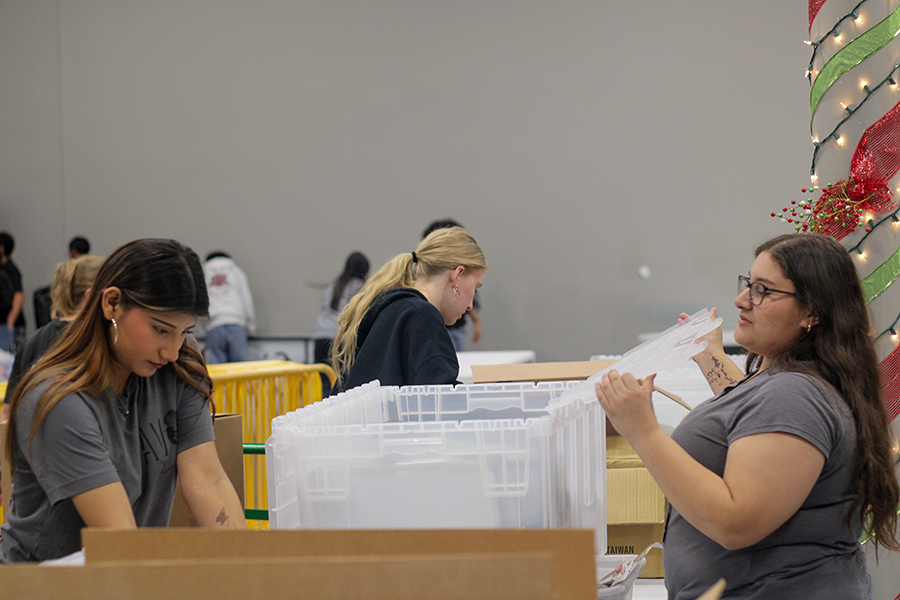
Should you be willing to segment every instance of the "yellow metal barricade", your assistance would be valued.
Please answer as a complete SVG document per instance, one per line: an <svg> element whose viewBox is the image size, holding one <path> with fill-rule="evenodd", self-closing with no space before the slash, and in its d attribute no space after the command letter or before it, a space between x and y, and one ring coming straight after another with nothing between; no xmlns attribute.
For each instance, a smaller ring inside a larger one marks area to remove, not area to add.
<svg viewBox="0 0 900 600"><path fill-rule="evenodd" d="M322 374L333 385L336 375L330 366L323 364L304 365L288 361L277 361L272 360L208 365L209 373L214 383L213 400L217 413L240 413L243 417L243 443L264 443L271 434L271 421L275 417L322 399ZM245 504L248 509L267 509L266 473L264 456L248 455L244 457L245 465ZM250 523L264 529L266 524Z"/></svg>

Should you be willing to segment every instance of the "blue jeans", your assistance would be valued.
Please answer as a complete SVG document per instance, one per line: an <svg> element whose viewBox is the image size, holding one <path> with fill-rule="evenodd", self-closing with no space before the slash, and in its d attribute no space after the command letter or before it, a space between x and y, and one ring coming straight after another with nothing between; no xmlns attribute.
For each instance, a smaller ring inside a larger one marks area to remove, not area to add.
<svg viewBox="0 0 900 600"><path fill-rule="evenodd" d="M453 343L454 347L457 352L461 352L465 351L466 345L466 330L464 327L460 327L447 330Z"/></svg>
<svg viewBox="0 0 900 600"><path fill-rule="evenodd" d="M213 364L245 361L247 352L247 330L243 327L234 323L213 328L207 332L207 345L208 363Z"/></svg>
<svg viewBox="0 0 900 600"><path fill-rule="evenodd" d="M0 349L10 352L12 348L13 338L14 340L13 333L7 325L8 324L4 323L0 325Z"/></svg>

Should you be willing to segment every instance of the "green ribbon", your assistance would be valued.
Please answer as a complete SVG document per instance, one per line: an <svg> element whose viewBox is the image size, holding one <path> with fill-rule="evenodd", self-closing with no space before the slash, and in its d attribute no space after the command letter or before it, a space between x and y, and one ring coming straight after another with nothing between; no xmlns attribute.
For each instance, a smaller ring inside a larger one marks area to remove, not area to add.
<svg viewBox="0 0 900 600"><path fill-rule="evenodd" d="M900 247L890 257L869 275L861 281L866 304L870 302L883 292L895 281L900 277Z"/></svg>
<svg viewBox="0 0 900 600"><path fill-rule="evenodd" d="M818 103L829 88L838 78L859 64L866 58L886 45L900 33L900 5L894 12L868 31L858 37L833 56L822 69L816 78L811 90L810 101L813 116Z"/></svg>

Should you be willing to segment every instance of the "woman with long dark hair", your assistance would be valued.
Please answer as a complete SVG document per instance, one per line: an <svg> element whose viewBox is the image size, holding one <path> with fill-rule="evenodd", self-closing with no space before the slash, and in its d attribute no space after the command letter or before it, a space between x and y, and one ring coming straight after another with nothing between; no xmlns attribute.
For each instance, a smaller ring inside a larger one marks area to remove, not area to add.
<svg viewBox="0 0 900 600"><path fill-rule="evenodd" d="M669 501L664 561L670 600L694 599L721 577L728 583L723 598L799 598L865 600L872 597L865 556L859 542L863 531L873 536L873 543L890 550L900 549L897 533L898 484L890 428L883 401L878 362L858 274L845 248L829 237L818 234L781 235L759 246L748 276L739 276L737 342L748 350L746 377L724 354L720 332L697 358L717 396L695 407L669 437L657 425L650 400L652 377L640 383L630 374L611 371L597 385L597 396L611 421L641 457Z"/></svg>
<svg viewBox="0 0 900 600"><path fill-rule="evenodd" d="M12 505L0 539L0 562L38 561L60 557L80 549L81 527L167 526L178 476L189 510L202 527L247 527L238 498L220 463L215 449L210 406L211 382L200 353L186 341L199 316L207 314L208 299L200 260L192 250L173 240L142 239L124 245L111 254L101 266L86 303L55 345L26 373L13 393L6 448L13 466Z"/></svg>
<svg viewBox="0 0 900 600"><path fill-rule="evenodd" d="M316 363L329 363L331 346L339 328L337 320L340 313L353 297L362 287L367 279L370 265L365 255L360 252L353 252L347 257L343 271L326 289L324 293L321 307L316 320L313 335L315 342L315 355L314 359Z"/></svg>

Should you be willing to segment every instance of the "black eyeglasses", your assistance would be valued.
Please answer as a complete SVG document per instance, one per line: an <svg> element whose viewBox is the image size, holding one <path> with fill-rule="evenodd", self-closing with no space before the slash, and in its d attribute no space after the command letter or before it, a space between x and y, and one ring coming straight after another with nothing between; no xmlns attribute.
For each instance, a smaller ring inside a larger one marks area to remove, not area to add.
<svg viewBox="0 0 900 600"><path fill-rule="evenodd" d="M759 282L751 282L748 276L739 275L737 291L739 296L745 290L749 290L749 298L752 305L759 306L767 295L771 293L778 293L796 296L796 293L787 291L770 288Z"/></svg>

